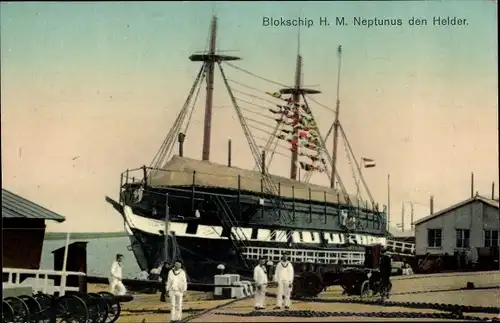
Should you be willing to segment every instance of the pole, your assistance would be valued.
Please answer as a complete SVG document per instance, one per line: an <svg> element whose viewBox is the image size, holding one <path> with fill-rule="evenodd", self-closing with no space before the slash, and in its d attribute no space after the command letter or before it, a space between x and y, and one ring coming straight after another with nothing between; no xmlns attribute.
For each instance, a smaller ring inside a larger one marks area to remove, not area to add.
<svg viewBox="0 0 500 323"><path fill-rule="evenodd" d="M178 137L179 149L179 157L183 157L183 151L184 153L183 146L185 138L185 134L183 133L179 133Z"/></svg>
<svg viewBox="0 0 500 323"><path fill-rule="evenodd" d="M70 238L70 232L67 232L66 237L65 248L63 261L63 265L61 277L60 286L59 296L64 296L65 294L65 290L67 278L66 271L68 254Z"/></svg>
<svg viewBox="0 0 500 323"><path fill-rule="evenodd" d="M261 153L261 172L263 175L266 174L266 153L264 149Z"/></svg>
<svg viewBox="0 0 500 323"><path fill-rule="evenodd" d="M405 225L404 218L405 209L404 208L404 202L402 202L402 206L401 221L401 231L404 232Z"/></svg>
<svg viewBox="0 0 500 323"><path fill-rule="evenodd" d="M165 216L165 225L164 244L164 257L165 261L169 264L168 250L168 240L170 223L169 208L168 204L169 202L169 197L167 192L166 197Z"/></svg>
<svg viewBox="0 0 500 323"><path fill-rule="evenodd" d="M390 174L388 174L387 177L387 195L388 193L387 200L387 231L389 231L390 227Z"/></svg>
<svg viewBox="0 0 500 323"><path fill-rule="evenodd" d="M228 167L231 167L232 165L232 142L230 138L228 141Z"/></svg>
<svg viewBox="0 0 500 323"><path fill-rule="evenodd" d="M411 220L410 218L411 224L411 231L415 230L414 229L414 224L413 226L414 220L414 207L413 202L410 202L411 208Z"/></svg>
<svg viewBox="0 0 500 323"><path fill-rule="evenodd" d="M339 46L337 51L338 55L338 62L339 60L337 79L337 94L336 105L334 125L333 143L332 166L332 171L330 187L333 189L335 188L336 168L337 153L338 145L338 134L340 122L339 121L340 103L339 96L340 84L341 62L341 46Z"/></svg>
<svg viewBox="0 0 500 323"><path fill-rule="evenodd" d="M472 171L471 176L471 198L475 197L474 196L474 174Z"/></svg>
<svg viewBox="0 0 500 323"><path fill-rule="evenodd" d="M211 127L212 117L213 94L214 84L214 67L215 63L213 59L215 56L216 44L216 40L217 18L213 16L211 24L211 31L210 46L209 55L212 59L206 61L207 82L206 93L205 113L204 124L203 147L202 156L202 160L208 161L210 157Z"/></svg>
<svg viewBox="0 0 500 323"><path fill-rule="evenodd" d="M492 185L491 198L493 201L495 198L495 182L492 182Z"/></svg>

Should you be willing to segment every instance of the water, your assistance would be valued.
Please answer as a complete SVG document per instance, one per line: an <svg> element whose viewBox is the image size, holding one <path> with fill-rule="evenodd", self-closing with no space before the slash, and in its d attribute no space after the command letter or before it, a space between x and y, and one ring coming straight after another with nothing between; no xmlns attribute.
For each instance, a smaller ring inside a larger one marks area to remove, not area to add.
<svg viewBox="0 0 500 323"><path fill-rule="evenodd" d="M123 267L123 278L134 278L141 271L132 252L126 249L130 243L129 237L115 237L113 238L86 239L70 240L70 243L78 241L87 241L87 273L89 276L108 277L112 262L115 258L116 254L124 254ZM60 240L46 240L43 245L40 269L53 269L53 256L52 251L65 246L66 239Z"/></svg>

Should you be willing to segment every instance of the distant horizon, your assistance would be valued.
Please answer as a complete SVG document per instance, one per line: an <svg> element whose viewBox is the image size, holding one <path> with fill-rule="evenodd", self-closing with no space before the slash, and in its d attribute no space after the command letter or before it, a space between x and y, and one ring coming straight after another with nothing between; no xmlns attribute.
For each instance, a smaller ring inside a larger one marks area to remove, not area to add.
<svg viewBox="0 0 500 323"><path fill-rule="evenodd" d="M206 47L211 14L218 15L217 50L236 50L243 59L233 64L258 76L224 65L240 105L251 113L260 108L243 103L245 93L255 93L252 104L294 81L298 28L263 26L263 17L286 18L304 17L318 21L326 16L333 23L340 16L352 23L352 17L402 19L402 26L314 26L300 28L300 53L303 58L303 84L312 84L322 92L309 101L323 135L329 129L334 117L337 81L337 46L342 45L342 71L340 89L340 120L356 156L374 159L377 167L362 170L375 202L387 204L387 175L390 174L390 200L391 228L397 228L403 205L406 225L409 221L409 201L415 204L415 220L429 215L429 196L434 195L434 210L443 209L470 196L470 172L475 173L475 190L491 197L491 183L499 178L498 147L498 40L496 5L490 0L479 1L290 2L2 2L0 6L1 46L2 186L65 217L64 223L47 222L47 232L122 232L124 219L104 200L106 195L117 199L121 173L128 169L148 164L159 148L184 103L200 65L189 61L189 55ZM228 139L233 143L233 166L253 170L254 160L220 76L216 71L210 161L225 165ZM201 156L205 97L203 86L184 146L184 156L197 159ZM349 193L356 192L356 183L344 145L340 138L337 167ZM274 157L270 172L288 178L290 151L279 147L281 154ZM251 130L259 146L265 144L272 121L257 117ZM433 18L450 16L466 19L468 23L460 26L433 26ZM431 21L428 26L410 26L407 22L415 16ZM310 183L328 186L327 176L315 173ZM326 144L331 153L331 137Z"/></svg>

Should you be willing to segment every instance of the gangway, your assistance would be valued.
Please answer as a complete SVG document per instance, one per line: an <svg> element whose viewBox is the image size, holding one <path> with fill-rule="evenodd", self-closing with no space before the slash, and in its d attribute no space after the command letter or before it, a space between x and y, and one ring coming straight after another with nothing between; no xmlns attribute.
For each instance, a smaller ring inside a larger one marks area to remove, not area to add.
<svg viewBox="0 0 500 323"><path fill-rule="evenodd" d="M388 239L386 243L386 247L388 252L392 254L396 254L404 256L414 256L415 254L415 244L413 243L391 240Z"/></svg>

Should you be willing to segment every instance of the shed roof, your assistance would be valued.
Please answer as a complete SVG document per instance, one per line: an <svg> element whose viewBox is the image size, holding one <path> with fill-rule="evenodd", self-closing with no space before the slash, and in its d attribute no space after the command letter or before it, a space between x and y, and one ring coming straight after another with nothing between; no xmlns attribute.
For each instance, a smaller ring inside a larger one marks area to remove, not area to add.
<svg viewBox="0 0 500 323"><path fill-rule="evenodd" d="M59 222L65 221L65 217L51 211L37 204L26 199L3 188L2 189L2 218L17 218L36 219L53 220Z"/></svg>
<svg viewBox="0 0 500 323"><path fill-rule="evenodd" d="M444 214L454 210L458 208L469 204L478 201L491 206L495 208L499 209L499 201L497 200L487 198L477 195L475 196L455 204L449 207L439 211L435 213L418 220L414 222L414 226L415 225L421 224L430 220L438 217Z"/></svg>

